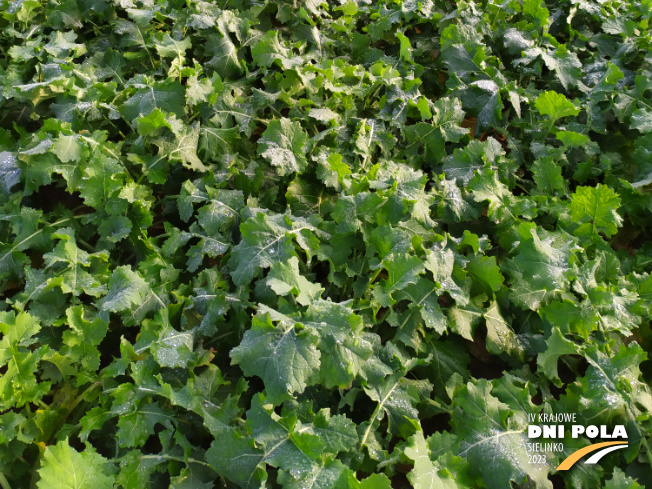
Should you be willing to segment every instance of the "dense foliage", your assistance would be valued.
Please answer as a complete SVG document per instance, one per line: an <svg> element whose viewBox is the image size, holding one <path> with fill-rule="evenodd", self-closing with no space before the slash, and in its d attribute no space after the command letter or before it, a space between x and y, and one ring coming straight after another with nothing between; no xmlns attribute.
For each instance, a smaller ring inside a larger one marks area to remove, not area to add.
<svg viewBox="0 0 652 489"><path fill-rule="evenodd" d="M651 483L651 380L652 256L652 124L650 0L522 0L383 0L282 0L0 0L0 293L0 485L3 489L280 487L291 488L632 488ZM584 424L626 425L630 445L593 465L580 464L565 473L554 471L561 460L591 440L566 440L563 453L547 452L545 463L533 463L525 448L528 413L574 412Z"/></svg>

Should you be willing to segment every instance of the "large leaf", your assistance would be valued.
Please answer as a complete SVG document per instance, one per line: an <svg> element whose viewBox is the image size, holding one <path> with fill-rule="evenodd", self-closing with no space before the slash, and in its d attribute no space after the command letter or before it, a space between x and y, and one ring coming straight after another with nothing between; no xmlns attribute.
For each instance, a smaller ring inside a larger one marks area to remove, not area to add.
<svg viewBox="0 0 652 489"><path fill-rule="evenodd" d="M276 168L279 175L286 175L295 172L300 172L304 170L307 164L305 152L306 150L307 136L298 122L293 122L285 118L278 120L274 120L270 122L258 143L258 154L261 155L271 163Z"/></svg>
<svg viewBox="0 0 652 489"><path fill-rule="evenodd" d="M179 117L183 117L184 109L183 103L186 89L177 82L168 82L166 83L157 83L145 88L141 88L124 103L122 112L124 116L128 121L132 121L141 116L147 116L155 109L160 109L164 111L174 113Z"/></svg>
<svg viewBox="0 0 652 489"><path fill-rule="evenodd" d="M241 285L248 283L256 274L260 268L267 268L277 262L285 262L295 255L291 239L288 233L292 228L283 217L271 219L261 213L241 224L242 241L236 246L228 263L232 270L231 274L235 283Z"/></svg>
<svg viewBox="0 0 652 489"><path fill-rule="evenodd" d="M268 314L254 317L251 330L246 332L240 345L232 350L230 355L233 363L238 364L246 375L256 375L263 380L269 401L275 404L291 398L294 393L302 393L320 366L320 354L315 345L318 339L309 331L298 328L290 321L281 321L275 326Z"/></svg>
<svg viewBox="0 0 652 489"><path fill-rule="evenodd" d="M107 459L92 450L88 449L80 453L70 446L67 439L47 448L43 454L41 467L38 471L40 478L37 485L40 489L50 488L55 489L84 489L90 487L101 489L112 489L116 479L106 473Z"/></svg>
<svg viewBox="0 0 652 489"><path fill-rule="evenodd" d="M538 309L550 297L556 292L563 290L569 282L571 271L571 260L573 248L573 241L560 234L554 234L538 229L534 225L524 223L519 226L519 235L521 240L515 250L515 256L504 263L503 268L512 281L510 294L514 302L534 310Z"/></svg>
<svg viewBox="0 0 652 489"><path fill-rule="evenodd" d="M491 392L491 385L482 378L476 384L470 383L456 391L453 399L455 407L451 421L461 439L459 454L471 462L471 470L478 475L482 474L482 478L489 489L497 489L507 487L513 482L520 484L529 479L535 483L537 487L552 489L552 483L546 478L549 467L545 464L533 464L525 447L526 439L526 426L523 420L519 422L514 417L510 418L509 406L499 401ZM485 471L483 467L492 467L492 471Z"/></svg>

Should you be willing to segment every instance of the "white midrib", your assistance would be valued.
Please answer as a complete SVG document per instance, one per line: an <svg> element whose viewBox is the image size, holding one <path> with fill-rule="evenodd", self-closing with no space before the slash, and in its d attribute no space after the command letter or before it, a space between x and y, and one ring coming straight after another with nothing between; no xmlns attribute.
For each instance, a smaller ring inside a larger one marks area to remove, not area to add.
<svg viewBox="0 0 652 489"><path fill-rule="evenodd" d="M512 434L522 434L525 430L511 430L496 434L496 435L485 438L471 445L459 454L461 456L465 456L466 453L474 447L496 439L501 438L500 437Z"/></svg>
<svg viewBox="0 0 652 489"><path fill-rule="evenodd" d="M392 387L383 399L379 403L376 408L371 418L370 423L367 428L360 443L360 448L362 448L365 444L372 427L377 414L390 396L400 381L400 377Z"/></svg>

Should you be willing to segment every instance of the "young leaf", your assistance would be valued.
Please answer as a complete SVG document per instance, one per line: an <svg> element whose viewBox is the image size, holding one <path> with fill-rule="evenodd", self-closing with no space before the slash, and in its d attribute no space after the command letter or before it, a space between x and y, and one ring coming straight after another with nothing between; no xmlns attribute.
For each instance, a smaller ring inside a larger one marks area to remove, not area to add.
<svg viewBox="0 0 652 489"><path fill-rule="evenodd" d="M38 489L84 489L90 487L101 489L112 489L116 478L107 472L107 460L93 450L88 448L80 453L70 446L67 438L52 446L47 446L43 454L41 467L38 471L40 478L37 483Z"/></svg>
<svg viewBox="0 0 652 489"><path fill-rule="evenodd" d="M267 283L278 295L286 295L291 294L295 295L298 303L305 306L308 305L320 296L324 289L317 284L313 284L300 275L298 265L299 265L297 257L293 255L287 263L283 263L277 262L273 264L268 275Z"/></svg>
<svg viewBox="0 0 652 489"><path fill-rule="evenodd" d="M554 327L551 334L546 343L547 349L538 355L537 360L538 367L543 371L546 376L556 384L559 388L563 385L558 375L558 360L562 355L569 354L576 354L580 353L580 348L574 343L563 336L558 328Z"/></svg>
<svg viewBox="0 0 652 489"><path fill-rule="evenodd" d="M579 224L573 233L577 236L591 236L601 233L608 237L610 237L617 232L623 221L617 211L620 205L620 198L610 187L600 184L594 187L585 187L581 186L576 188L576 192L572 195L569 205L570 214L573 222Z"/></svg>
<svg viewBox="0 0 652 489"><path fill-rule="evenodd" d="M534 103L535 107L540 114L549 116L551 121L550 126L551 128L557 120L569 116L577 116L579 111L572 102L567 99L564 95L553 91L546 91L538 96Z"/></svg>

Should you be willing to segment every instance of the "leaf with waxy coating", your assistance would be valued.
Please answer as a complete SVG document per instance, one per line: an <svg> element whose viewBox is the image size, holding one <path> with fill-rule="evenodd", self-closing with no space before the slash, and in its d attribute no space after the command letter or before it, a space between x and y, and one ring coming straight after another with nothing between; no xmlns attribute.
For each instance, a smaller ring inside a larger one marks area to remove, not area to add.
<svg viewBox="0 0 652 489"><path fill-rule="evenodd" d="M298 328L290 321L281 321L275 326L268 314L253 317L252 328L245 332L241 344L233 349L230 354L233 363L238 364L246 375L255 375L263 379L268 400L275 405L292 398L295 393L302 393L318 370L320 363L320 353L316 347L317 338L310 331Z"/></svg>

